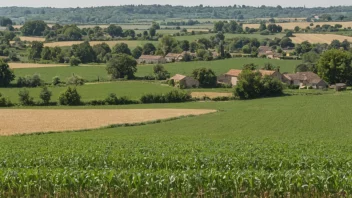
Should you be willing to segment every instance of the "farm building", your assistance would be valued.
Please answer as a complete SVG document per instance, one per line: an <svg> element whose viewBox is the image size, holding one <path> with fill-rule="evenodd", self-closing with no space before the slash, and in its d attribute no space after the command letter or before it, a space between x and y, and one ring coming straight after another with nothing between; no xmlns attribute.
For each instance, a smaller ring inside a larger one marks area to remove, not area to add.
<svg viewBox="0 0 352 198"><path fill-rule="evenodd" d="M180 88L194 88L199 86L199 81L191 77L186 76L178 74L177 74L171 78L170 79L170 80L174 80L175 83L175 87L176 86Z"/></svg>
<svg viewBox="0 0 352 198"><path fill-rule="evenodd" d="M316 74L312 72L298 72L294 74L284 74L283 77L283 81L288 84L291 85L295 85L300 87L300 89L304 88L308 88L311 87L315 89L327 88L328 86L329 85Z"/></svg>
<svg viewBox="0 0 352 198"><path fill-rule="evenodd" d="M222 84L230 84L234 86L237 85L238 79L238 77L242 71L243 70L232 69L225 74L218 76L217 81ZM256 70L261 73L262 76L271 76L280 80L281 82L282 80L282 75L279 71L261 70Z"/></svg>
<svg viewBox="0 0 352 198"><path fill-rule="evenodd" d="M269 59L280 59L282 56L282 54L275 52L276 51L271 48L272 47L265 46L260 46L258 49L258 57L265 57Z"/></svg>
<svg viewBox="0 0 352 198"><path fill-rule="evenodd" d="M138 63L140 64L144 63L145 64L162 64L166 63L166 59L164 57L160 56L147 55L143 55L138 59Z"/></svg>
<svg viewBox="0 0 352 198"><path fill-rule="evenodd" d="M165 57L166 61L169 62L177 62L182 60L183 58L183 54L172 53L168 53Z"/></svg>

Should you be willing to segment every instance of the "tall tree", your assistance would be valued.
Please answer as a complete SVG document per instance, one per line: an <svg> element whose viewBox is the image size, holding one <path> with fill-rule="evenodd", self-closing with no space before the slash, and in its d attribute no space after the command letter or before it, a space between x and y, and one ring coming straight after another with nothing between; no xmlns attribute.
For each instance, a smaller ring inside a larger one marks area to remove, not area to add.
<svg viewBox="0 0 352 198"><path fill-rule="evenodd" d="M137 70L137 63L135 59L131 56L126 54L118 54L109 61L106 68L109 75L110 74L111 75L113 79L123 78L127 78L130 79L134 78L134 74Z"/></svg>
<svg viewBox="0 0 352 198"><path fill-rule="evenodd" d="M14 72L10 69L8 64L1 59L0 60L0 87L4 87L9 85L11 81L15 79L15 77Z"/></svg>

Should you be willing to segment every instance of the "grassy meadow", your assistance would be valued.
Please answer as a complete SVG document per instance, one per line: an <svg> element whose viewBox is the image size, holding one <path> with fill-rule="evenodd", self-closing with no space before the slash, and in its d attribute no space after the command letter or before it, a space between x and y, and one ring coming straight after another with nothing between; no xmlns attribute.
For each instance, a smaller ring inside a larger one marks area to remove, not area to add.
<svg viewBox="0 0 352 198"><path fill-rule="evenodd" d="M285 35L282 33L281 33L270 35L260 35L259 33L249 34L234 34L226 33L225 35L225 39L229 39L239 37L255 38L259 40L262 40L266 38L273 39L277 37L277 38L281 38ZM178 40L187 40L190 42L197 40L200 38L208 38L208 40L211 36L215 36L217 34L213 33L207 33L209 34L191 35L184 36L180 36L174 37Z"/></svg>
<svg viewBox="0 0 352 198"><path fill-rule="evenodd" d="M120 82L111 82L95 84L87 84L83 86L78 86L77 90L81 96L83 101L97 100L101 100L106 98L110 93L115 93L118 97L125 96L131 99L138 100L142 95L150 93L165 93L170 91L174 88L166 85L161 85L160 83L156 82L128 81L122 81ZM13 102L18 103L18 95L19 91L25 88L0 88L0 93L9 99ZM59 95L67 89L67 87L49 87L49 90L52 91L52 100L57 102ZM39 95L42 88L26 88L35 101L40 101Z"/></svg>
<svg viewBox="0 0 352 198"><path fill-rule="evenodd" d="M183 62L166 64L164 65L167 71L171 72L171 75L180 74L191 75L192 71L195 69L204 67L213 69L217 75L225 73L231 69L241 69L244 64L253 63L257 64L260 68L266 63L271 63L276 66L280 66L280 72L293 72L296 66L302 62L298 60L275 60L255 58L232 58L234 59L229 59L214 61L205 61ZM41 75L41 77L45 82L50 83L54 76L59 76L62 80L66 80L66 79L74 74L82 77L88 81L106 81L110 79L103 64L98 66L89 66L67 67L36 68L14 69L16 76L32 75L36 73ZM141 77L153 74L153 65L139 65L137 70L136 76Z"/></svg>
<svg viewBox="0 0 352 198"><path fill-rule="evenodd" d="M264 195L275 197L295 196L300 197L316 197L337 196L342 194L351 195L352 189L352 172L350 166L352 143L351 124L350 119L352 98L350 92L308 95L303 91L300 95L244 101L218 102L198 102L175 104L132 105L124 106L84 107L76 108L110 108L131 109L170 108L217 109L218 113L194 117L190 117L162 123L130 127L123 127L77 132L21 136L0 137L1 148L0 153L0 194L4 196L15 193L19 196L102 196L135 197L142 194L148 197L178 196L193 197L199 196L208 197L260 197ZM27 186L22 189L20 183Z"/></svg>

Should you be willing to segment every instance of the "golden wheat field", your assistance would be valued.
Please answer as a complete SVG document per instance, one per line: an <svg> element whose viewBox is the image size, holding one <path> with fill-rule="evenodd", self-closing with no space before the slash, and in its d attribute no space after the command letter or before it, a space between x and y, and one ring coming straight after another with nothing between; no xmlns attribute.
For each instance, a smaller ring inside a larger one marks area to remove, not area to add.
<svg viewBox="0 0 352 198"><path fill-rule="evenodd" d="M297 22L283 23L275 23L278 25L282 26L284 30L285 29L293 29L297 26L299 26L301 28L307 28L305 27L310 26L311 23L315 24L314 25L313 27L317 26L315 25L321 25L319 26L326 24L334 26L336 24L341 24L343 27L344 28L352 27L352 21L348 21L350 22ZM259 28L259 24L243 24L244 27L255 28Z"/></svg>
<svg viewBox="0 0 352 198"><path fill-rule="evenodd" d="M212 92L192 92L191 95L194 98L200 98L207 97L211 98L222 97L231 97L232 95L232 93L228 93Z"/></svg>
<svg viewBox="0 0 352 198"><path fill-rule="evenodd" d="M46 110L30 109L0 109L0 118L1 122L0 127L0 135L7 135L22 134L38 132L53 132L77 130L98 128L115 124L128 124L145 122L193 115L199 115L216 112L215 110L195 109L140 109L118 110L101 110L97 109L85 110L54 110L50 109Z"/></svg>
<svg viewBox="0 0 352 198"><path fill-rule="evenodd" d="M60 64L45 64L29 63L8 63L9 67L12 69L29 68L37 68L54 67L63 67L68 66L70 65Z"/></svg>
<svg viewBox="0 0 352 198"><path fill-rule="evenodd" d="M45 38L41 37L34 37L20 36L21 41L26 41L30 42L34 41L45 42Z"/></svg>
<svg viewBox="0 0 352 198"><path fill-rule="evenodd" d="M347 40L351 42L352 42L352 37L345 36L332 34L295 34L295 37L291 37L292 41L295 43L301 43L305 41L307 41L311 43L331 43L331 41L336 40L342 41Z"/></svg>

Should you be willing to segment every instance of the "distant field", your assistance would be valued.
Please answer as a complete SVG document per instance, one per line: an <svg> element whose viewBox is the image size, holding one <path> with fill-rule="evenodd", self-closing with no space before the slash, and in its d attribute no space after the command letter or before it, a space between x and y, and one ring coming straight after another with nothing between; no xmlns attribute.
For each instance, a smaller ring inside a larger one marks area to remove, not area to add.
<svg viewBox="0 0 352 198"><path fill-rule="evenodd" d="M345 36L341 35L329 34L295 34L295 37L291 37L292 41L295 43L301 43L304 41L308 41L312 43L326 43L330 44L333 40L337 40L342 41L347 40L351 42L352 42L352 37Z"/></svg>
<svg viewBox="0 0 352 198"><path fill-rule="evenodd" d="M278 25L282 26L284 30L285 29L293 29L297 26L299 26L301 28L305 28L311 24L312 23L314 24L314 28L317 25L321 25L319 26L326 24L334 26L336 24L340 24L345 28L352 27L352 21L348 21L350 22L298 22L280 23L275 23ZM243 24L244 27L255 28L259 28L259 24Z"/></svg>
<svg viewBox="0 0 352 198"><path fill-rule="evenodd" d="M165 64L165 68L173 75L178 73L179 74L183 74L190 75L194 69L204 67L213 69L216 73L218 75L225 73L231 69L240 69L244 64L253 63L257 64L260 68L266 63L271 63L275 65L280 67L281 72L293 72L296 66L302 62L298 60L276 60L256 58L234 58L232 59L221 60L215 61L203 61L185 62ZM100 66L93 66L85 67L81 66L75 67L61 67L41 68L37 68L15 69L16 76L20 76L31 75L37 73L41 75L42 79L46 82L51 82L54 76L58 76L63 79L67 79L69 77L73 74L82 76L85 79L89 81L97 81L99 78L102 82L110 79L107 73L104 64ZM153 65L140 65L136 74L136 76L142 77L153 74Z"/></svg>
<svg viewBox="0 0 352 198"><path fill-rule="evenodd" d="M97 84L87 84L82 86L78 86L77 89L81 95L83 101L96 100L94 99L100 100L104 99L111 93L115 93L119 97L126 96L131 99L138 100L143 95L149 93L165 93L170 91L174 89L172 87L158 83L137 81L124 81L122 82L101 83ZM0 93L7 97L12 101L18 103L18 92L24 88L0 88ZM66 87L49 87L53 94L52 99L53 101L57 101L60 94L68 88ZM30 95L37 101L40 100L39 95L42 88L25 88L30 91Z"/></svg>
<svg viewBox="0 0 352 198"><path fill-rule="evenodd" d="M277 38L281 38L285 35L281 33L272 35L268 35L252 34L232 34L226 33L225 35L225 39L240 37L255 38L256 38L259 40L261 40L267 38L273 39L277 37ZM216 35L215 33L210 33L212 34L202 34L196 35L180 36L174 37L178 40L184 40L193 41L197 40L201 38L209 38Z"/></svg>
<svg viewBox="0 0 352 198"><path fill-rule="evenodd" d="M44 42L45 40L45 38L41 37L34 37L20 36L21 41L30 41L28 42L37 41Z"/></svg>
<svg viewBox="0 0 352 198"><path fill-rule="evenodd" d="M10 67L10 68L14 69L25 68L36 68L53 67L65 67L70 65L64 64L44 64L28 63L8 63Z"/></svg>
<svg viewBox="0 0 352 198"><path fill-rule="evenodd" d="M155 41L130 41L122 40L120 41L91 41L89 42L91 46L97 45L98 44L105 43L112 47L119 43L126 43L129 47L129 48L133 49L138 46L142 46L146 43L151 43L156 44L159 42ZM45 43L44 46L51 47L56 47L56 46L60 47L64 47L71 46L77 44L83 43L85 41L66 41L62 42L57 42L49 43Z"/></svg>

